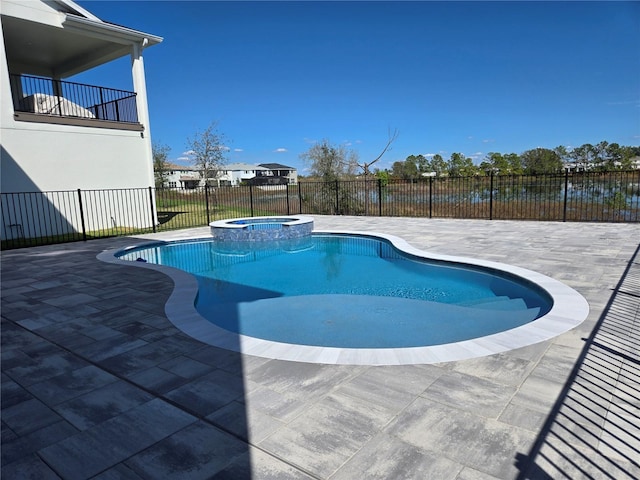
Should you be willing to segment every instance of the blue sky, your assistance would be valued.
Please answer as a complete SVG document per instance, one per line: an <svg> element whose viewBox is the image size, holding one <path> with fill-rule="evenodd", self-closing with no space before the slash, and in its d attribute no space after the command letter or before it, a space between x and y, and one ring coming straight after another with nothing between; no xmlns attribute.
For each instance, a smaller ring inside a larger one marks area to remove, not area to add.
<svg viewBox="0 0 640 480"><path fill-rule="evenodd" d="M519 153L535 147L577 146L604 140L625 145L640 145L640 2L350 2L78 1L101 19L164 37L163 43L145 50L145 65L153 141L171 147L170 159L180 164L189 138L215 120L228 141L228 162L281 163L306 171L299 155L322 139L349 146L367 163L377 156L386 143L389 129L398 129L399 135L389 152L374 167L387 168L410 155L440 153L446 160L455 151L481 161L488 152ZM128 58L81 76L76 80L116 88L133 89Z"/></svg>

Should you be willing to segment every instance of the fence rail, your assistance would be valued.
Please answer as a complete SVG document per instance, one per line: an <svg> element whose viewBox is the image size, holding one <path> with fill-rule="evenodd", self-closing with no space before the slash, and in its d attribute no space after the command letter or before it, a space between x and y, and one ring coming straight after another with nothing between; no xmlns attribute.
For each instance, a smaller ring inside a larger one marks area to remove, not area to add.
<svg viewBox="0 0 640 480"><path fill-rule="evenodd" d="M329 215L403 216L410 217L600 222L640 222L640 170L599 173L593 172L551 175L423 178L411 181L360 180L329 182L301 182L295 185L220 187L205 187L194 189L153 188L4 193L0 194L2 248L12 248L204 226L212 221L229 218L268 215L324 214Z"/></svg>

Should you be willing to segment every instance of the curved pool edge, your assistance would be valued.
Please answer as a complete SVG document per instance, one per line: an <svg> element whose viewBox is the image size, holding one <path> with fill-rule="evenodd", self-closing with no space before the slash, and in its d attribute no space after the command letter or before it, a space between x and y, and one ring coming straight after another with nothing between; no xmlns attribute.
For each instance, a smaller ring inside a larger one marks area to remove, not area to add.
<svg viewBox="0 0 640 480"><path fill-rule="evenodd" d="M415 248L402 238L393 235L378 233L340 230L313 230L315 234L357 235L385 239L401 251L425 259L450 262L493 269L514 275L534 283L546 291L553 300L553 306L547 314L522 326L483 337L453 343L431 346L396 348L343 348L300 345L270 341L230 332L208 321L197 312L195 305L198 289L197 279L191 274L175 268L154 264L121 260L114 255L130 248L169 243L161 240L145 241L128 247L106 250L97 255L98 260L108 263L150 269L164 273L174 281L174 288L165 305L165 315L178 329L204 343L221 348L264 358L323 364L358 365L394 365L429 364L470 359L499 353L549 340L580 325L588 316L589 306L585 298L574 289L552 278L532 270L492 261L431 253ZM179 241L209 240L209 237L193 236Z"/></svg>

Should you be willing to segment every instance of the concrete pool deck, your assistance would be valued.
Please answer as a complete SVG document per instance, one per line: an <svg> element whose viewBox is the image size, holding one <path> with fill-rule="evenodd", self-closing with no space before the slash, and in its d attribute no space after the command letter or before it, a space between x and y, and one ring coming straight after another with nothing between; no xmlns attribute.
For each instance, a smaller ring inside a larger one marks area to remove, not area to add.
<svg viewBox="0 0 640 480"><path fill-rule="evenodd" d="M588 318L580 326L551 340L515 350L474 359L428 365L376 366L327 365L265 359L208 346L182 333L165 318L164 304L173 290L171 279L158 272L100 262L95 256L105 250L150 240L208 236L208 227L130 238L107 239L2 252L2 478L122 479L126 478L341 479L385 479L640 478L640 257L640 225L314 216L316 229L368 231L398 235L415 247L433 253L481 258L527 268L559 280L581 293L591 305Z"/></svg>

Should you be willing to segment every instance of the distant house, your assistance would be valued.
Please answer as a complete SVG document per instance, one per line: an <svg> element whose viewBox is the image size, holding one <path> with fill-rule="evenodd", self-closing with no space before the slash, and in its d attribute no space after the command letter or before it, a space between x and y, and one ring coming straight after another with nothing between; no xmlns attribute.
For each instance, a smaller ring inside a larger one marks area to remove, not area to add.
<svg viewBox="0 0 640 480"><path fill-rule="evenodd" d="M215 179L209 179L210 186L238 186L244 183L258 186L296 184L297 180L297 172L295 168L277 164L260 164L235 163L222 166L218 169ZM192 189L204 186L201 171L197 168L183 165L169 164L166 171L165 180L165 185L170 188L177 189Z"/></svg>
<svg viewBox="0 0 640 480"><path fill-rule="evenodd" d="M29 208L16 208L5 203L6 194L14 192L35 192L142 188L154 184L151 142L143 57L143 50L162 41L161 37L105 22L70 0L0 0L0 51L0 123L1 149L2 239L11 234L8 226L19 227L26 236L47 235L47 222L35 227L38 231L24 232L29 222ZM67 81L70 77L126 56L131 57L131 67L125 71L132 76L132 91L126 91L95 85L88 85ZM127 218L136 218L135 222L153 223L153 206L146 200L135 203L146 215L124 215L114 203L109 212L103 212L91 218L105 217L110 224L119 224ZM47 211L60 222L61 210L52 196L39 196L47 202ZM66 231L78 231L77 220L64 217ZM93 207L92 202L85 202L85 210Z"/></svg>
<svg viewBox="0 0 640 480"><path fill-rule="evenodd" d="M197 168L188 166L172 164L168 164L167 166L165 178L165 186L174 189L194 189L201 185L201 174Z"/></svg>
<svg viewBox="0 0 640 480"><path fill-rule="evenodd" d="M283 183L296 184L298 181L297 171L295 168L276 163L266 163L258 165L267 169L272 173L269 174L270 176L282 178L287 180Z"/></svg>
<svg viewBox="0 0 640 480"><path fill-rule="evenodd" d="M239 186L242 182L251 180L258 176L267 175L268 169L261 166L242 163L234 163L220 167L217 178L218 185L223 186Z"/></svg>

